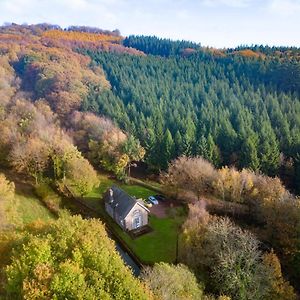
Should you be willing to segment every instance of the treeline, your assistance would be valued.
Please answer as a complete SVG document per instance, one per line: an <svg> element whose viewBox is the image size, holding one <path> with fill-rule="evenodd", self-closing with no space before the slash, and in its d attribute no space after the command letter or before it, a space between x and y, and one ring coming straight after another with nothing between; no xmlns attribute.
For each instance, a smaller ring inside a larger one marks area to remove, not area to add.
<svg viewBox="0 0 300 300"><path fill-rule="evenodd" d="M110 116L123 128L139 138L146 150L146 162L154 169L165 169L170 160L181 155L201 155L217 166L234 165L239 168L247 167L271 175L282 173L289 178L290 185L296 186L299 169L300 125L300 107L298 94L300 82L288 67L289 78L293 77L295 93L283 91L289 86L282 87L278 83L281 77L267 80L273 63L239 57L233 58L214 58L208 53L199 53L187 58L177 56L165 58L151 56L141 57L86 51L92 58L95 64L103 68L113 89L100 94L91 92L83 104L82 109ZM278 74L286 74L279 71L285 66L278 63Z"/></svg>
<svg viewBox="0 0 300 300"><path fill-rule="evenodd" d="M166 57L184 54L185 49L196 50L200 49L200 44L188 41L173 41L169 39L165 39L152 36L136 36L132 35L127 37L123 40L123 45L127 47L131 47L142 51L147 54L156 55Z"/></svg>
<svg viewBox="0 0 300 300"><path fill-rule="evenodd" d="M172 162L169 166L168 171L161 177L166 193L174 197L180 195L180 199L189 201L188 193L192 193L198 201L207 194L209 198L213 195L219 199L236 203L243 203L248 209L248 214L251 220L253 231L264 243L274 248L294 283L298 286L300 275L299 253L300 237L300 200L288 192L278 178L273 178L245 169L238 171L236 169L225 167L220 169L216 169L207 161L200 157L180 157ZM200 229L199 222L207 222L200 205L200 212L197 210L196 216L191 208L192 222L188 223L188 227L194 237L186 236L187 241L194 250L184 250L184 254L190 262L188 265L192 267L197 259L197 255L204 255L202 252L202 246L196 244L195 239L202 239L202 233L198 232ZM217 226L226 227L213 232L218 235L223 234L228 230L231 225L223 221ZM203 260L202 267L210 269L212 264L206 263ZM217 281L227 277L224 269L224 278L220 272ZM195 251L194 256L191 257L190 251ZM226 282L230 284L229 278Z"/></svg>
<svg viewBox="0 0 300 300"><path fill-rule="evenodd" d="M1 62L0 71L1 87L0 85L1 109L0 130L2 138L0 144L0 162L2 166L13 168L17 171L32 177L37 188L45 181L52 184L64 192L66 187L76 194L82 195L89 192L99 182L93 167L102 168L112 171L120 178L124 178L128 167L132 160L142 159L144 155L144 150L135 138L123 132L108 119L99 117L89 113L79 113L78 111L84 98L88 96L91 90L98 92L109 89L110 85L100 67L89 67L90 58L74 52L71 48L64 45L44 45L42 38L28 34L24 40L16 38L19 34L6 34L0 35Z"/></svg>
<svg viewBox="0 0 300 300"><path fill-rule="evenodd" d="M118 29L112 30L114 31L99 29L101 28L86 26L80 26L72 25L65 28L63 28L59 25L47 23L31 24L22 24L22 25L15 23L6 23L2 26L0 26L0 32L7 32L11 31L16 32L21 31L25 32L25 31L29 32L33 34L39 34L42 32L51 30L68 31L98 34L101 34L111 36L116 36L116 37L120 36L120 32Z"/></svg>
<svg viewBox="0 0 300 300"><path fill-rule="evenodd" d="M247 230L243 230L227 218L216 217L210 216L200 204L190 205L190 214L187 220L183 226L183 231L180 254L180 260L189 266L195 273L197 277L206 283L207 290L217 294L227 295L229 299L236 300L271 300L275 299L282 300L296 300L296 295L292 286L283 277L279 260L275 253L272 251L264 253L260 250L260 243L256 237Z"/></svg>
<svg viewBox="0 0 300 300"><path fill-rule="evenodd" d="M25 45L28 44L42 45L50 48L53 47L57 47L65 50L70 49L75 50L79 48L88 49L93 49L99 51L104 51L118 53L126 53L134 55L144 55L143 52L133 48L125 47L122 43L123 38L120 35L118 30L112 31L112 32L91 27L79 26L73 26L63 29L59 26L45 23L33 25L19 25L14 23L3 26L0 26L0 40L6 42L6 44L14 44L16 43Z"/></svg>
<svg viewBox="0 0 300 300"><path fill-rule="evenodd" d="M161 263L142 270L141 278L135 278L129 268L125 266L120 256L116 251L114 242L108 237L104 226L100 221L95 219L85 220L78 216L70 216L64 211L58 220L46 223L38 220L27 225L23 225L17 222L17 203L13 201L14 191L14 185L8 181L0 173L0 217L6 211L7 220L0 219L0 297L4 299L63 299L71 297L75 299L121 299L128 300L145 299L149 300L153 299L208 300L230 300L230 297L206 295L203 284L198 282L196 277L188 267L182 264L172 265Z"/></svg>
<svg viewBox="0 0 300 300"><path fill-rule="evenodd" d="M284 61L288 61L292 60L296 61L300 61L300 49L296 47L273 46L255 45L247 46L243 45L235 48L228 48L218 49L210 47L202 47L201 44L189 41L176 41L168 39L155 37L156 36L140 36L130 35L124 39L123 44L128 47L132 47L140 50L147 54L165 57L184 54L186 49L195 50L188 54L199 52L204 52L212 54L215 57L230 57L235 56L259 58L264 60L267 59L272 59Z"/></svg>
<svg viewBox="0 0 300 300"><path fill-rule="evenodd" d="M299 61L300 57L300 51L298 47L270 46L257 45L254 45L250 46L240 46L235 48L222 50L227 54L238 54L242 51L248 50L252 51L257 54L260 55L262 54L265 59L265 55L269 58L274 58L287 61L288 60L295 60Z"/></svg>

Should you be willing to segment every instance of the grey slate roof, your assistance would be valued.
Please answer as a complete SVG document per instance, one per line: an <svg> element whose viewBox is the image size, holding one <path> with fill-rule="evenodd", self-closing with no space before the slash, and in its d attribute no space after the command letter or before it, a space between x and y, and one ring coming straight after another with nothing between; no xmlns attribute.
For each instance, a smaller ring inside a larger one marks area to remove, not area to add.
<svg viewBox="0 0 300 300"><path fill-rule="evenodd" d="M110 191L108 190L105 196L105 202L109 204L121 218L125 218L130 211L137 202L137 200L130 196L125 192L121 189L116 186L112 186L110 189L114 192L112 196L110 195Z"/></svg>

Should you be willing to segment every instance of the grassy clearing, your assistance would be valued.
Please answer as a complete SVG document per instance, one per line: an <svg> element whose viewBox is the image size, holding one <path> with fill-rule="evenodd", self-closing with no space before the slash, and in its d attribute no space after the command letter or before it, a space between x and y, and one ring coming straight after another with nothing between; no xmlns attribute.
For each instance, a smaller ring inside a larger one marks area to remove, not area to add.
<svg viewBox="0 0 300 300"><path fill-rule="evenodd" d="M98 175L98 176L100 184L96 187L89 193L84 197L89 198L97 198L102 197L103 193L110 187L114 184L116 184L116 181L112 179L110 179L107 175L101 174Z"/></svg>
<svg viewBox="0 0 300 300"><path fill-rule="evenodd" d="M43 205L41 201L36 195L33 187L31 182L22 174L17 173L10 169L6 168L0 168L1 173L5 174L6 178L15 184L15 198L19 203L18 208L18 212L24 224L30 223L39 219L43 221L47 221L55 219L55 216Z"/></svg>
<svg viewBox="0 0 300 300"><path fill-rule="evenodd" d="M182 223L183 219L181 218L167 218L161 219L154 216L149 216L149 221L150 225L154 231L133 240L124 232L122 230L120 234L122 238L133 251L144 263L148 263L150 264L158 262L163 262L174 263L176 259L177 251L177 241L178 237L179 227Z"/></svg>
<svg viewBox="0 0 300 300"><path fill-rule="evenodd" d="M99 208L101 198L106 190L113 185L117 185L130 195L139 198L145 199L152 195L156 193L151 190L146 188L138 185L128 185L120 182L116 180L109 178L107 175L101 174L99 176L99 182L100 180L99 186L95 187L91 192L84 196L85 201L94 208L97 209Z"/></svg>
<svg viewBox="0 0 300 300"><path fill-rule="evenodd" d="M158 218L154 216L149 216L149 223L153 230L153 231L135 239L133 239L116 224L113 219L109 217L102 206L102 208L99 212L103 218L110 226L113 230L127 245L144 264L153 264L157 262L162 262L173 263L176 261L177 251L177 242L179 229L186 216L181 214L181 210L179 207L173 210L178 210L178 214L166 217L167 218Z"/></svg>
<svg viewBox="0 0 300 300"><path fill-rule="evenodd" d="M129 194L129 195L134 196L137 198L147 199L150 196L156 193L147 188L137 185L133 185L119 184L119 185L123 190Z"/></svg>
<svg viewBox="0 0 300 300"><path fill-rule="evenodd" d="M87 198L97 198L102 197L103 193L110 187L113 185L117 185L129 194L136 197L137 198L141 198L145 199L154 193L153 191L144 187L138 185L130 184L130 185L122 183L113 179L111 179L107 176L102 174L99 177L100 182L99 186L93 189L90 193L85 196Z"/></svg>
<svg viewBox="0 0 300 300"><path fill-rule="evenodd" d="M39 199L33 195L31 196L25 195L27 196L16 194L15 196L18 200L19 201L19 205L18 210L21 216L24 223L26 224L39 219L45 221L49 221L54 219L54 218L53 214L49 212L49 211L46 207L42 205Z"/></svg>
<svg viewBox="0 0 300 300"><path fill-rule="evenodd" d="M156 193L149 189L138 185L128 185L121 183L109 178L105 175L102 174L99 176L100 180L100 184L90 193L84 197L85 201L96 209L105 221L114 231L128 246L143 263L153 264L160 261L171 263L176 261L177 242L179 229L186 216L184 210L180 207L171 209L172 210L166 218L158 218L154 216L149 216L149 223L153 230L152 232L144 235L134 240L115 223L114 220L109 217L105 211L103 202L101 201L103 193L113 184L118 186L128 193L129 195L144 199Z"/></svg>

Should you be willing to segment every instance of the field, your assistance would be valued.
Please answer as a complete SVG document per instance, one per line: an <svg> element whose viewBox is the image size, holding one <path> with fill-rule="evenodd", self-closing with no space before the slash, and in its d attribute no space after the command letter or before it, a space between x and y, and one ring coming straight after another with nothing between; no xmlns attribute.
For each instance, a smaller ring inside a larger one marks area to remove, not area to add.
<svg viewBox="0 0 300 300"><path fill-rule="evenodd" d="M22 175L16 173L9 169L1 168L0 171L1 173L5 174L6 178L11 181L15 183L15 198L19 203L18 207L18 211L24 224L26 224L39 219L45 221L53 220L55 218L53 214L46 208L35 194L31 182L26 178Z"/></svg>
<svg viewBox="0 0 300 300"><path fill-rule="evenodd" d="M20 204L18 210L21 216L24 223L29 223L38 219L45 221L48 221L54 219L54 217L45 206L43 206L38 198L33 195L29 196L30 195L23 196L25 195L20 195L16 194L16 198L18 199Z"/></svg>

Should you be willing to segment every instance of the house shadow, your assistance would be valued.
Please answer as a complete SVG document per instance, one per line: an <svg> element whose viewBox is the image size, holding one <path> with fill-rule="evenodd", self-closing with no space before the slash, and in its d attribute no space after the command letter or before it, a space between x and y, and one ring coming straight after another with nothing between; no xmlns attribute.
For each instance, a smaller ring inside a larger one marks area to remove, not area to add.
<svg viewBox="0 0 300 300"><path fill-rule="evenodd" d="M130 231L127 231L127 233L133 240L139 237L148 233L153 232L153 228L148 225L145 225L143 226Z"/></svg>

